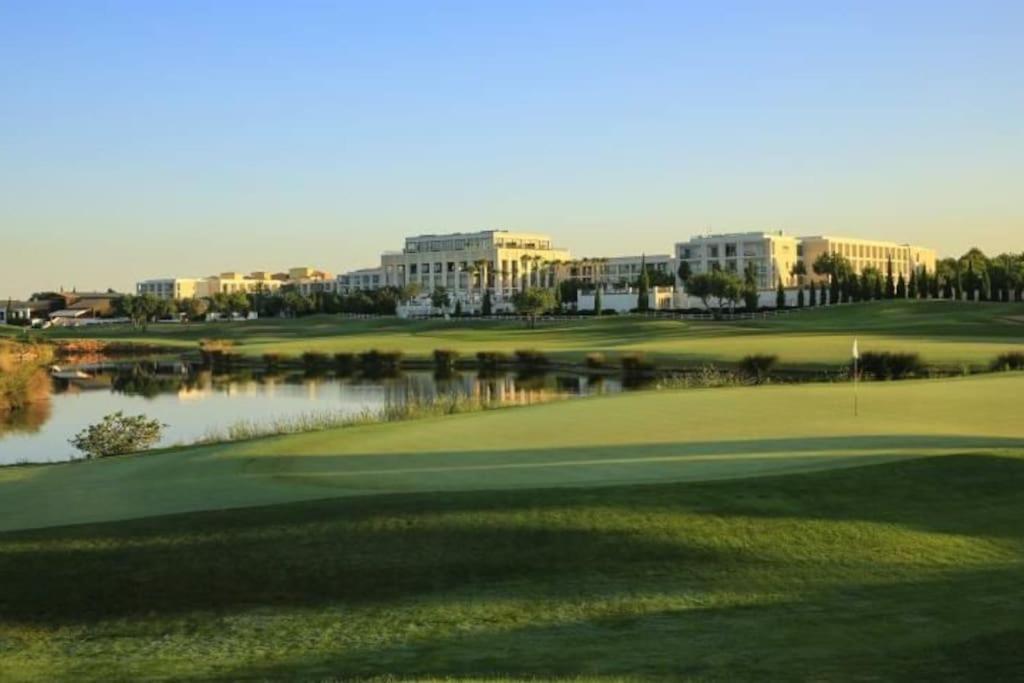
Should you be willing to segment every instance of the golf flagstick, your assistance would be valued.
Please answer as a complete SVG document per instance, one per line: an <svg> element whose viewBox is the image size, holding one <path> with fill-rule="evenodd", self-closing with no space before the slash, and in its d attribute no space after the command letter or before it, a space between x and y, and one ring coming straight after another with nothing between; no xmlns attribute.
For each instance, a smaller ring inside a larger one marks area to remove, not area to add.
<svg viewBox="0 0 1024 683"><path fill-rule="evenodd" d="M858 366L859 356L858 341L855 337L852 348L853 366L853 376L854 398L854 416L858 417L858 397L857 393L858 375Z"/></svg>

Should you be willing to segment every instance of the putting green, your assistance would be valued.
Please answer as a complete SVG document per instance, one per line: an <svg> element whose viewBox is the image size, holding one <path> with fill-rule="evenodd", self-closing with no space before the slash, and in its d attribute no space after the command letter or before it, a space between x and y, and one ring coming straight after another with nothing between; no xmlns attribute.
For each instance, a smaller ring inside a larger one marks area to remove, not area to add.
<svg viewBox="0 0 1024 683"><path fill-rule="evenodd" d="M860 387L860 416L854 417L851 384L795 385L639 393L407 422L377 425L61 465L0 469L0 530L73 524L311 499L387 493L583 486L735 478L842 467L930 455L1022 448L1024 441L1017 402L1024 393L1024 375L1011 374L953 379L864 384Z"/></svg>

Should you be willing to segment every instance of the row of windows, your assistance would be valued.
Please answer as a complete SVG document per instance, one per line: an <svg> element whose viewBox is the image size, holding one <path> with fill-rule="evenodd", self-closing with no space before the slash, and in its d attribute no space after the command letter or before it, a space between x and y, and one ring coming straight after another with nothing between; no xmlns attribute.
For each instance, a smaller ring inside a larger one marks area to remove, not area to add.
<svg viewBox="0 0 1024 683"><path fill-rule="evenodd" d="M447 239L416 241L407 241L405 253L435 252L468 250L491 247L491 240L483 239L451 238ZM523 240L501 238L495 238L493 244L498 247L537 250L551 250L551 241Z"/></svg>

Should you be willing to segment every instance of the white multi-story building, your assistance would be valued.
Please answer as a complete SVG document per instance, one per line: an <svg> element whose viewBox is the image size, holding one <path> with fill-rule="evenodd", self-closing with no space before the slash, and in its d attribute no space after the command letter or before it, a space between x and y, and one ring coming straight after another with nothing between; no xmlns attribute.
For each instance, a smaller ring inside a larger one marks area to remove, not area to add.
<svg viewBox="0 0 1024 683"><path fill-rule="evenodd" d="M873 267L883 274L887 273L888 263L892 263L894 279L902 276L907 279L912 272L925 268L930 273L934 273L936 266L936 251L929 248L891 242L832 236L813 236L800 238L801 259L805 265L809 281L818 281L826 278L814 274L812 266L815 260L822 254L841 255L850 263L855 273L860 274L865 268Z"/></svg>
<svg viewBox="0 0 1024 683"><path fill-rule="evenodd" d="M555 278L554 263L570 260L569 251L553 247L551 238L547 235L499 230L486 230L481 232L422 235L407 238L402 252L385 252L381 259L381 286L401 287L416 282L426 293L442 286L454 296L466 300L478 300L484 290L492 290L497 300L504 300L516 292L532 286L552 286Z"/></svg>
<svg viewBox="0 0 1024 683"><path fill-rule="evenodd" d="M785 235L781 232L754 232L707 235L695 237L686 242L677 243L675 247L676 263L688 262L692 274L706 273L715 268L733 272L742 277L748 264L753 263L757 270L758 289L769 289L775 287L780 280L784 286L796 285L796 280L792 272L794 266L799 259L798 240L794 237Z"/></svg>
<svg viewBox="0 0 1024 683"><path fill-rule="evenodd" d="M642 263L650 271L673 276L675 259L669 254L659 254L598 258L588 258L559 263L554 266L558 281L573 280L592 285L602 285L610 287L627 288L636 282L640 276Z"/></svg>
<svg viewBox="0 0 1024 683"><path fill-rule="evenodd" d="M304 282L334 281L330 274L307 267L297 267L285 272L255 271L247 274L235 271L228 271L206 277L196 278L157 278L138 282L135 289L138 294L149 294L166 299L182 299L208 297L218 293L230 294L235 292L256 293L272 293L287 284L299 286Z"/></svg>
<svg viewBox="0 0 1024 683"><path fill-rule="evenodd" d="M350 293L360 291L365 291L378 289L385 286L384 269L380 267L376 268L370 268L353 271L339 275L336 279L336 287L335 291L339 293Z"/></svg>

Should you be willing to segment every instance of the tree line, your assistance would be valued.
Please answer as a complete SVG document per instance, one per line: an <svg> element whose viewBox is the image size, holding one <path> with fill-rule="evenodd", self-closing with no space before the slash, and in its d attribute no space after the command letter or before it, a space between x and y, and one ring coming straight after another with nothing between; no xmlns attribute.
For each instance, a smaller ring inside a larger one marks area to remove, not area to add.
<svg viewBox="0 0 1024 683"><path fill-rule="evenodd" d="M857 273L850 260L839 254L820 254L811 265L811 271L821 279L807 283L808 269L802 261L797 261L791 273L798 281L796 305L800 307L888 299L943 299L993 301L1024 301L1024 254L1005 253L989 258L978 248L973 248L958 258L946 258L937 262L934 273L923 267L912 270L906 278L903 273L894 273L892 259L888 260L884 273L871 265ZM686 261L679 265L678 274L686 292L700 299L707 310L736 309L741 303L746 310L756 310L759 306L758 281L760 274L755 263L748 263L742 275L713 265L711 272L694 274ZM776 306L781 308L787 305L785 288L780 278L776 288Z"/></svg>

